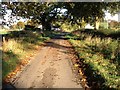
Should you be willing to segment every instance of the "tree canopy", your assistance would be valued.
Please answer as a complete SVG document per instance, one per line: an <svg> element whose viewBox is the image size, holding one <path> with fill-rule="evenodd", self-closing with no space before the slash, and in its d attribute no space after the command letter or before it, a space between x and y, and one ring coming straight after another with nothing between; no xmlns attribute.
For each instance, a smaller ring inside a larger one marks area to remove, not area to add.
<svg viewBox="0 0 120 90"><path fill-rule="evenodd" d="M66 16L64 13L64 20L73 21L71 22L81 24L79 23L82 19L86 22L94 22L98 20L99 19L103 18L105 14L105 11L107 11L111 13L111 14L115 14L115 13L120 11L120 3L118 2L14 2L10 3L6 2L7 3L2 3L7 5L7 8L12 10L12 15L23 16L21 17L33 19L35 21L42 24L45 29L51 29L51 22L57 19L58 19L58 15L62 9L66 9Z"/></svg>
<svg viewBox="0 0 120 90"><path fill-rule="evenodd" d="M102 19L104 17L105 13L105 11L107 11L111 13L111 14L115 14L115 13L120 11L120 3L116 2L106 3L108 2L78 2L80 3L76 2L73 2L69 3L65 3L65 7L68 11L68 15L71 19L69 20L71 20L78 23L80 21L83 19L87 22L93 22L97 20L98 19Z"/></svg>

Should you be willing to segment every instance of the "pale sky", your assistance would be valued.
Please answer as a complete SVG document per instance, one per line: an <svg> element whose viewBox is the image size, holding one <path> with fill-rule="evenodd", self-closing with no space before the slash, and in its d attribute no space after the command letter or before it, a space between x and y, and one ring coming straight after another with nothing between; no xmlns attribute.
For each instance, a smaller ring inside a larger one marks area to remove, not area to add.
<svg viewBox="0 0 120 90"><path fill-rule="evenodd" d="M113 16L112 17L110 13L105 13L106 16L105 17L106 20L110 19L113 20L118 21L118 14L116 14Z"/></svg>

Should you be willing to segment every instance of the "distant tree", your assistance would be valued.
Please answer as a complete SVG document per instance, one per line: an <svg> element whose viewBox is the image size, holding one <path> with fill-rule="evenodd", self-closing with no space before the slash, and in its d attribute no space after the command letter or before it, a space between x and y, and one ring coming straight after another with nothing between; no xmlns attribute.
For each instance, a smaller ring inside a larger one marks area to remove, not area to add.
<svg viewBox="0 0 120 90"><path fill-rule="evenodd" d="M89 22L94 24L95 28L98 29L99 27L99 23L103 18L105 15L105 11L107 11L114 15L116 13L120 11L120 3L118 2L71 2L67 3L64 3L66 9L68 10L67 13L68 16L71 21L81 25L82 20L86 21L84 22Z"/></svg>
<svg viewBox="0 0 120 90"><path fill-rule="evenodd" d="M27 23L27 25L34 26L34 22L32 20L28 20Z"/></svg>
<svg viewBox="0 0 120 90"><path fill-rule="evenodd" d="M17 26L18 25L14 24L9 27L12 29L17 29Z"/></svg>
<svg viewBox="0 0 120 90"><path fill-rule="evenodd" d="M19 29L23 29L25 26L24 22L20 21L17 23L18 30Z"/></svg>
<svg viewBox="0 0 120 90"><path fill-rule="evenodd" d="M109 21L109 27L112 28L120 28L120 22L118 22L113 20L112 19L110 23Z"/></svg>

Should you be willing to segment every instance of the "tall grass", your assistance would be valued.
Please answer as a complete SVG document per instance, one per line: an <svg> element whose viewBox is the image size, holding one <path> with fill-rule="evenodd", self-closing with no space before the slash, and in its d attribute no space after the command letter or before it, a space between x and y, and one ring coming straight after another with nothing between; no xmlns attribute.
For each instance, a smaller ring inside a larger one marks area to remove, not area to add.
<svg viewBox="0 0 120 90"><path fill-rule="evenodd" d="M61 29L62 29L67 32L70 32L75 30L79 28L79 25L75 24L72 24L72 25L68 22L66 22L61 25Z"/></svg>
<svg viewBox="0 0 120 90"><path fill-rule="evenodd" d="M85 33L81 33L80 31L77 32L80 34L76 34L80 39L81 40L70 39L70 41L73 45L78 53L80 58L83 58L83 62L88 65L89 65L89 69L91 67L93 71L93 73L92 75L88 74L88 79L90 76L90 80L92 80L88 83L95 82L100 83L101 89L111 88L114 89L120 89L120 58L120 43L119 36L117 39L113 39L110 37L106 37L102 38L98 36L94 36L94 38L92 34ZM104 79L103 80L101 79L100 78L100 77ZM111 34L110 32L108 35ZM90 71L85 71L88 72Z"/></svg>
<svg viewBox="0 0 120 90"><path fill-rule="evenodd" d="M47 37L43 37L38 31L34 32L36 31L32 32L34 31L23 31L22 33L18 32L17 33L13 33L9 34L6 38L8 38L8 40L4 42L3 43L3 49L2 47L3 54L2 52L3 56L2 64L3 66L3 74L2 72L3 79L6 78L7 75L11 72L22 62L26 59L32 56L33 56L33 52L37 52L36 51L38 48L44 41L50 39Z"/></svg>

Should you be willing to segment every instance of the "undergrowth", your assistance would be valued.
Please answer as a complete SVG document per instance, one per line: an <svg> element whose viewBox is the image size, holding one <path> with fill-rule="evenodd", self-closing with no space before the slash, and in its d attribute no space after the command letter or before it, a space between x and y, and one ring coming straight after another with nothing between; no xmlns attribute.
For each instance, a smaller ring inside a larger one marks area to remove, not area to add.
<svg viewBox="0 0 120 90"><path fill-rule="evenodd" d="M3 68L2 66L3 70L2 75L3 79L11 72L15 69L17 65L18 65L24 60L29 57L31 57L41 44L45 41L49 39L48 37L44 37L39 31L18 31L16 32L12 32L6 36L7 39L4 43L3 41L3 46L1 50L2 50L2 64Z"/></svg>
<svg viewBox="0 0 120 90"><path fill-rule="evenodd" d="M89 83L90 86L92 86L92 82L95 82L99 84L101 89L103 90L110 89L116 90L120 89L120 55L120 39L117 35L116 38L114 38L111 36L118 33L113 31L108 32L104 31L99 31L100 33L95 34L90 32L91 33L87 33L90 31L85 32L78 30L79 31L75 31L70 35L68 35L66 36L70 38L69 42L70 41L75 48L75 49L79 56L80 60L82 59L82 63L83 62L89 66L90 69L91 67L92 74L86 72L89 72L88 66L85 70L85 73L88 78L87 79ZM101 34L101 33L105 35L104 36L98 35ZM97 31L93 31L91 32L95 32Z"/></svg>

